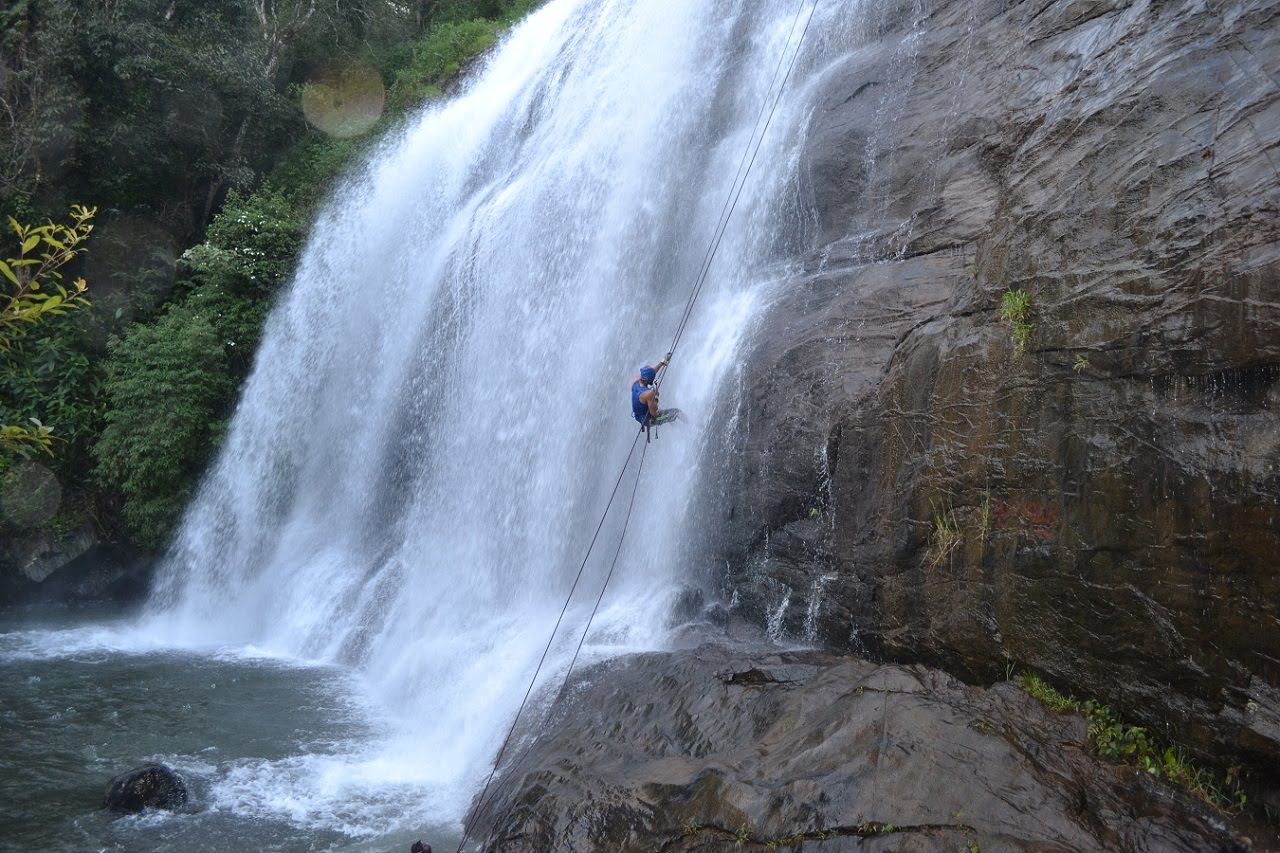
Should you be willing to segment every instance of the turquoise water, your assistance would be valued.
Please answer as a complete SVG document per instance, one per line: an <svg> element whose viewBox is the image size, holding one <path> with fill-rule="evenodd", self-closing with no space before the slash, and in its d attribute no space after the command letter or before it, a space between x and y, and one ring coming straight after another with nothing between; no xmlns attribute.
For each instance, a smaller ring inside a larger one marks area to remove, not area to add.
<svg viewBox="0 0 1280 853"><path fill-rule="evenodd" d="M183 652L119 648L123 634L110 623L84 626L34 627L29 617L0 617L0 851L406 851L419 836L444 851L457 844L457 828L431 823L432 791L428 785L379 775L386 738L377 710L360 703L360 685L344 670L266 657L249 648ZM118 817L100 808L108 778L147 761L162 761L181 773L193 796L189 809Z"/></svg>

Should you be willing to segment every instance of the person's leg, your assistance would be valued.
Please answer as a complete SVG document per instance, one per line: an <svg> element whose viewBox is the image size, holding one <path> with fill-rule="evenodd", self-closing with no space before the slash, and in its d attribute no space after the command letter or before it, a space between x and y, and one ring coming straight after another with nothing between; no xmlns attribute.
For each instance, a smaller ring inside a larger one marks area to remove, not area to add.
<svg viewBox="0 0 1280 853"><path fill-rule="evenodd" d="M650 417L649 425L661 425L683 419L683 413L678 408L670 408L668 409L662 409L655 415Z"/></svg>

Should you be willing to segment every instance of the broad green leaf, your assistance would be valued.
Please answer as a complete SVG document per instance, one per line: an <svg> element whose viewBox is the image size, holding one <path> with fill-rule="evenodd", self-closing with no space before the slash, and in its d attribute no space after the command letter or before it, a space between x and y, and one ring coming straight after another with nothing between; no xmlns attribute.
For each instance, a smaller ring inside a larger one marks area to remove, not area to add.
<svg viewBox="0 0 1280 853"><path fill-rule="evenodd" d="M19 280L8 263L5 261L0 260L0 273L3 273L14 285L21 286Z"/></svg>
<svg viewBox="0 0 1280 853"><path fill-rule="evenodd" d="M22 253L24 254L32 250L39 244L40 238L34 235L27 238L22 247Z"/></svg>

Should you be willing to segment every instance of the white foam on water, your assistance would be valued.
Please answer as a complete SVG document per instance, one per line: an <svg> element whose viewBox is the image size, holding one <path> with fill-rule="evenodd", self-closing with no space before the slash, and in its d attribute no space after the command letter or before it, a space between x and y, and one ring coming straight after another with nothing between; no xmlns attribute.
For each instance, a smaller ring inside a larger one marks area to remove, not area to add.
<svg viewBox="0 0 1280 853"><path fill-rule="evenodd" d="M459 804L446 793L421 780L397 778L395 766L353 755L324 756L307 755L272 761L245 761L214 771L206 808L225 811L240 818L284 821L304 831L334 831L353 839L414 832L426 825L447 823L459 813Z"/></svg>

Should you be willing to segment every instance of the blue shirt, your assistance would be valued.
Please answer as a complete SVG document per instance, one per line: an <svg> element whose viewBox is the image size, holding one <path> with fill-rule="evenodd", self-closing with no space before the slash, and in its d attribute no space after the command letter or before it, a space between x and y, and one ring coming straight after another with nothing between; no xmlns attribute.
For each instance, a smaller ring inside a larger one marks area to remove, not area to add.
<svg viewBox="0 0 1280 853"><path fill-rule="evenodd" d="M643 425L646 423L649 416L649 409L648 405L639 399L641 393L649 389L640 380L636 380L633 384L632 391L632 399L633 415L637 421Z"/></svg>

